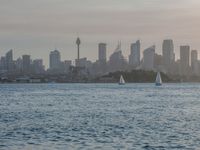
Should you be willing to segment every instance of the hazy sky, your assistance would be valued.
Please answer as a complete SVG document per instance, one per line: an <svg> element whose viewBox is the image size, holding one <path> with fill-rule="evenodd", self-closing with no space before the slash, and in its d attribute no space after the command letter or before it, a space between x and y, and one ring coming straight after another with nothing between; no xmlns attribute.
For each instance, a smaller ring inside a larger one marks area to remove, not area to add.
<svg viewBox="0 0 200 150"><path fill-rule="evenodd" d="M177 57L179 57L179 44L190 44L192 49L196 49L200 50L200 0L0 0L0 55L4 55L9 49L14 49L14 53L15 59L23 54L31 54L33 59L36 58L44 58L46 64L48 64L48 60L49 52L55 49L55 46L62 54L62 60L67 59L75 59L77 55L75 44L76 37L79 35L82 41L81 50L81 57L87 57L93 61L97 60L97 44L100 42L104 42L108 44L108 56L113 52L119 40L122 42L123 54L127 57L130 52L130 43L138 39L142 41L142 49L156 43L158 53L161 53L161 44L163 39L168 38L174 39Z"/></svg>

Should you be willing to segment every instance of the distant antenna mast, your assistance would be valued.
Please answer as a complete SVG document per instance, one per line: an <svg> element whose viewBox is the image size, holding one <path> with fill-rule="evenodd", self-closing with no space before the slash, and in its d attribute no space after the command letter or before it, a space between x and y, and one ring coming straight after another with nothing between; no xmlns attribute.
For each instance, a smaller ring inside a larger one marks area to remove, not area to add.
<svg viewBox="0 0 200 150"><path fill-rule="evenodd" d="M81 42L79 36L76 41L77 49L77 54L78 52L77 57L77 61L79 65L80 55L80 46Z"/></svg>

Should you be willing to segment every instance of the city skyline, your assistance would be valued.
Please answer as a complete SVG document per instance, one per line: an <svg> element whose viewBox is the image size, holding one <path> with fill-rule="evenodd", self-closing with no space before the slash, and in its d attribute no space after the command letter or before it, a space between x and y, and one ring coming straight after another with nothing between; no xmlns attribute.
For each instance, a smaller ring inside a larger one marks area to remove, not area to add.
<svg viewBox="0 0 200 150"><path fill-rule="evenodd" d="M167 38L169 39L163 39L159 45L159 49L155 42L154 42L146 47L143 46L143 42L140 41L142 40L137 40L133 41L127 45L122 44L121 40L120 43L120 48L125 59L128 61L130 60L129 56L130 57L132 46L133 45L139 41L140 43L140 62L143 57L143 52L147 49L152 45L156 46L155 47L155 53L161 55L163 54L163 42L168 40L173 42L173 49L175 53L175 59L176 61L180 59L180 46L190 46L190 50L194 50L198 52L199 52L199 50L194 48L192 48L192 46L188 44L177 45L174 41L174 39ZM53 51L58 50L62 55L60 56L60 60L64 61L65 60L71 60L73 65L75 65L77 57L77 45L75 40L74 42L74 48L73 56L75 57L66 57L69 58L73 58L71 59L64 59L66 58L63 54L63 50L64 49L59 49L56 47L53 49L49 49L47 55L48 56L43 57L36 55L34 57L34 54L30 52L31 53L21 53L17 55L16 54L17 50L12 48L6 50L0 56L4 56L5 54L11 50L13 50L13 59L16 60L24 55L30 55L32 59L41 59L45 60L43 62L45 66L45 68L49 68L50 67L49 62L50 61L49 54ZM118 43L116 42L112 49L110 48L109 43L103 42L96 43L96 48L92 50L95 51L96 55L92 58L89 57L84 54L82 46L86 44L82 43L81 42L79 56L81 58L87 58L93 62L97 61L99 58L98 50L99 48L99 44L106 44L106 59L109 59L109 56L112 55L116 48L116 45L119 44L119 40ZM200 54L200 53L198 53L197 56L198 59ZM127 49L123 49L123 47L127 47ZM47 59L44 58L48 57L47 58Z"/></svg>
<svg viewBox="0 0 200 150"><path fill-rule="evenodd" d="M179 80L192 81L193 76L195 81L195 79L200 77L200 61L198 58L198 50L191 49L190 45L180 45L180 59L175 60L174 43L172 39L164 39L162 43L162 54L157 53L155 45L151 45L142 51L141 50L141 42L142 41L138 40L130 44L130 54L128 59L124 57L120 40L117 46L111 55L107 56L107 43L98 43L98 58L94 63L86 57L80 57L79 53L81 50L80 46L82 42L81 43L81 38L77 37L75 43L77 50L77 58L74 60L65 60L61 59L62 53L58 50L52 50L49 54L49 67L45 68L43 59L39 58L33 59L31 55L24 54L20 57L16 59L13 58L13 50L10 50L3 55L0 60L0 70L1 82L29 82L33 83L34 82L38 83L43 82L90 82L95 80L102 82L107 81L114 82L113 78L105 78L104 80L104 75L108 75L111 73L116 73L120 71L125 72L135 72L145 71L142 73L155 72L161 72L170 77L175 81ZM140 53L144 53L141 58Z"/></svg>
<svg viewBox="0 0 200 150"><path fill-rule="evenodd" d="M40 58L34 59L30 55L24 54L20 57L14 60L13 53L13 49L9 50L5 55L1 56L0 63L0 70L2 74L6 73L14 73L37 74L44 74L46 69L48 75L50 73L57 74L62 73L69 74L75 71L72 70L77 70L77 72L90 75L101 75L105 73L117 71L128 70L136 70L140 69L150 71L162 71L168 74L175 75L181 75L188 76L190 70L193 75L199 76L200 70L200 61L198 58L198 51L194 49L191 49L190 45L180 45L180 55L178 60L175 59L176 54L174 52L174 43L172 39L164 39L162 45L162 54L157 53L156 49L156 45L152 45L145 49L141 51L141 43L140 39L135 42L130 44L130 54L128 59L124 56L123 52L120 41L112 54L107 57L107 43L98 43L98 59L93 62L86 57L80 57L80 50L81 40L78 36L75 43L77 50L77 58L73 60L65 60L61 59L62 53L57 49L50 51L49 56L49 67L45 67L43 59ZM143 53L142 58L139 54Z"/></svg>
<svg viewBox="0 0 200 150"><path fill-rule="evenodd" d="M129 44L139 39L142 41L141 50L146 48L150 45L155 44L157 48L157 52L161 54L162 40L167 38L174 39L176 56L179 56L179 45L192 45L191 49L200 49L199 38L200 40L199 30L199 10L200 2L197 0L178 0L175 2L171 0L137 0L133 1L129 0L122 1L116 0L104 0L100 1L96 0L87 0L83 2L79 0L42 0L28 1L20 0L18 1L0 1L0 20L1 18L0 29L1 34L0 37L0 55L2 55L11 48L15 50L15 58L23 54L28 54L35 58L42 57L46 66L48 66L48 55L50 51L56 48L60 50L64 59L76 59L76 49L74 46L74 40L77 36L81 36L82 42L81 49L82 47L81 57L87 57L94 62L97 58L97 43L102 42L107 43L108 55L112 53L116 45L117 41L121 41L124 55L128 58L129 50Z"/></svg>

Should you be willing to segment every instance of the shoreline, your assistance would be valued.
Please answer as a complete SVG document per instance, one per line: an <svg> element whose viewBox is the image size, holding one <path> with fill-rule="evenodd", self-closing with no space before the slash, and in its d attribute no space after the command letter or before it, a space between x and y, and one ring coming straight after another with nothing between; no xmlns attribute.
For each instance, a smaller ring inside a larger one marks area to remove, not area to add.
<svg viewBox="0 0 200 150"><path fill-rule="evenodd" d="M43 82L39 83L29 83L23 82L19 83L15 82L6 82L4 83L0 83L0 85L7 84L118 84L118 82L110 82L106 83L100 82L60 82L50 83L52 82L47 83ZM165 84L191 84L189 83L195 84L199 84L200 82L163 82L163 86ZM135 84L155 84L155 82L129 82L124 85Z"/></svg>

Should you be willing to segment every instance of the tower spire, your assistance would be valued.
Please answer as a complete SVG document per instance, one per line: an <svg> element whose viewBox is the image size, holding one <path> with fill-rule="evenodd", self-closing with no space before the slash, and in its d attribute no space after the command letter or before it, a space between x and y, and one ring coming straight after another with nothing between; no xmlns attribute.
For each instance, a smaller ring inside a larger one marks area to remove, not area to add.
<svg viewBox="0 0 200 150"><path fill-rule="evenodd" d="M79 65L80 53L80 46L81 42L79 36L76 41L77 49L77 54L78 52L77 57L77 61Z"/></svg>

